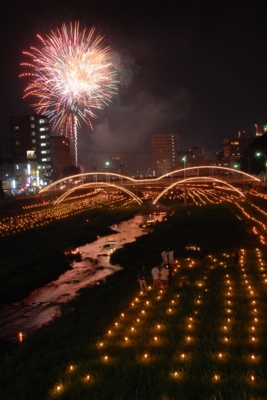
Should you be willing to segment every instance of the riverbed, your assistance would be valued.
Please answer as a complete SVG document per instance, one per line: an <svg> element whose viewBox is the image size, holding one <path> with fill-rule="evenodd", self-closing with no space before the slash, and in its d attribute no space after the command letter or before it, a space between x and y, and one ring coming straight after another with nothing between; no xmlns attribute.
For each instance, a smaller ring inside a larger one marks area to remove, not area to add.
<svg viewBox="0 0 267 400"><path fill-rule="evenodd" d="M75 250L81 254L81 261L72 261L72 268L63 274L57 279L31 292L29 296L21 301L0 307L0 347L3 348L8 343L26 340L27 336L60 315L61 305L73 298L81 288L91 285L97 285L109 275L114 273L123 267L110 264L110 254L118 249L127 243L133 242L138 237L148 233L148 229L142 228L149 221L153 221L154 216L148 215L138 215L131 219L112 226L114 233L100 238L93 242L80 247ZM161 216L155 216L157 221L161 221Z"/></svg>

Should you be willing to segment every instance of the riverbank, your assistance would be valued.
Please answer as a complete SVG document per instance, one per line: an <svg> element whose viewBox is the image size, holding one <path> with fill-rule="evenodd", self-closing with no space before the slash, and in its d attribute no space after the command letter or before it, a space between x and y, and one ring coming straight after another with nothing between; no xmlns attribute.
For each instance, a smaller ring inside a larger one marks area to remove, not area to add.
<svg viewBox="0 0 267 400"><path fill-rule="evenodd" d="M69 252L79 246L94 241L97 237L106 235L112 233L110 226L130 218L137 213L139 209L135 205L125 210L110 210L106 207L100 207L97 209L80 212L63 219L56 215L48 224L38 226L31 229L23 230L1 238L1 256L0 279L0 304L5 304L20 300L26 297L31 291L48 283L54 280L64 272L71 268L71 261L68 256ZM48 211L44 209L44 214L47 215ZM54 213L61 211L55 209Z"/></svg>
<svg viewBox="0 0 267 400"><path fill-rule="evenodd" d="M265 336L267 330L265 284L262 274L266 273L267 258L265 249L256 242L246 221L240 221L228 206L222 205L214 206L190 207L190 214L182 207L167 221L156 226L153 233L145 236L119 250L112 257L112 261L125 267L98 286L81 290L78 296L64 306L62 316L43 328L4 357L0 364L0 377L1 395L4 400L66 399L71 400L150 399L156 400L164 398L190 400L225 399L264 398L266 391L266 373L263 363L267 354ZM175 273L174 286L167 292L150 291L146 296L141 296L136 278L138 264L144 263L148 271L151 265L159 260L161 250L167 246L173 246L179 267ZM231 264L231 253L233 247L245 248L243 270ZM186 249L189 244L199 245L204 251L204 259L200 260ZM255 324L260 328L256 336L256 347L251 347L251 327ZM189 279L189 290L182 292L179 283L183 275ZM258 309L258 323L252 320L253 307ZM260 358L253 365L249 358L251 354ZM251 383L252 371L255 375L257 384ZM256 294L253 298L248 287L243 285L249 285ZM243 284L244 278L243 274L247 275L248 284ZM255 249L260 248L261 255Z"/></svg>
<svg viewBox="0 0 267 400"><path fill-rule="evenodd" d="M27 337L44 325L60 315L63 302L66 303L74 297L83 288L88 286L97 285L108 276L115 273L121 268L120 265L110 264L110 255L127 243L133 242L138 237L149 233L142 228L147 220L151 220L151 216L138 214L132 218L112 225L113 233L106 236L103 236L94 241L78 247L75 252L71 252L71 255L79 257L77 261L73 260L70 269L51 282L34 290L25 298L18 302L14 302L0 307L0 354L6 346L6 342L15 343L19 340L27 340ZM157 215L157 219L165 217L162 215Z"/></svg>

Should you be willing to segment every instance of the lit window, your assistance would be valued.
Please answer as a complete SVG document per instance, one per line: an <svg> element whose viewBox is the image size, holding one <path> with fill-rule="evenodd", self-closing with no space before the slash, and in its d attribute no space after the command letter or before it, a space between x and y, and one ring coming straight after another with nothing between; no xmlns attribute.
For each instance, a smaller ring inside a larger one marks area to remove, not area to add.
<svg viewBox="0 0 267 400"><path fill-rule="evenodd" d="M43 124L48 123L48 120L45 118L41 118L43 119L39 119L39 124Z"/></svg>

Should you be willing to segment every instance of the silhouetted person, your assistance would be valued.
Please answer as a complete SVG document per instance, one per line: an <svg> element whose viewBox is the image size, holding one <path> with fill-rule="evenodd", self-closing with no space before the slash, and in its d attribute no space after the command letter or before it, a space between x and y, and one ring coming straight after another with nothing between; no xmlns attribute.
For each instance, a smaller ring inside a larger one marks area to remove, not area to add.
<svg viewBox="0 0 267 400"><path fill-rule="evenodd" d="M167 265L168 272L169 270L168 281L168 285L171 286L172 286L173 282L173 269L171 264L169 262Z"/></svg>
<svg viewBox="0 0 267 400"><path fill-rule="evenodd" d="M144 266L142 266L144 265L140 266L137 278L138 281L140 286L140 290L146 292L148 289L146 279L146 274Z"/></svg>
<svg viewBox="0 0 267 400"><path fill-rule="evenodd" d="M234 263L237 264L238 264L240 259L240 255L238 250L239 249L235 248L233 254L232 253Z"/></svg>

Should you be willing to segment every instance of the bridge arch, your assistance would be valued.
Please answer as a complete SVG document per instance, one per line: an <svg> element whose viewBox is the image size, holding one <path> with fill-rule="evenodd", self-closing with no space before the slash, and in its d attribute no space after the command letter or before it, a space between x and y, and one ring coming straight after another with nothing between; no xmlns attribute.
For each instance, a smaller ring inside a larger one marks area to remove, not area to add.
<svg viewBox="0 0 267 400"><path fill-rule="evenodd" d="M181 173L186 176L187 172L191 172L192 173L195 169L197 172L197 176L204 176L199 174L202 173L200 172L211 170L211 172L217 171L218 172L222 171L225 173L230 174L230 173L235 176L242 176L243 179L260 183L260 178L255 177L255 176L240 170L228 167L218 166L207 165L205 166L197 166L187 167L175 170L160 176L154 179L158 181L170 177L175 177L175 174L177 174Z"/></svg>
<svg viewBox="0 0 267 400"><path fill-rule="evenodd" d="M196 166L181 168L158 177L138 179L125 175L109 172L90 172L78 174L62 178L48 185L40 190L38 194L55 193L60 196L56 204L62 201L71 193L77 189L89 187L114 187L127 193L139 203L143 201L133 192L133 186L140 187L147 185L159 184L166 186L154 201L155 204L165 193L173 187L179 184L197 180L201 181L206 180L217 182L227 185L233 190L243 196L242 192L235 188L230 182L237 184L238 183L253 182L260 185L260 179L248 173L231 168L219 166L203 165L205 166ZM223 177L219 180L218 176ZM126 188L127 184L130 188Z"/></svg>
<svg viewBox="0 0 267 400"><path fill-rule="evenodd" d="M155 205L162 196L171 189L176 186L181 184L185 184L187 182L197 181L199 178L199 177L190 177L181 180L177 182L175 182L171 184L166 188L154 199L152 204ZM239 190L230 184L222 180L214 178L209 177L205 177L205 181L215 182L219 182L229 187L234 191L236 191L240 196L245 198L245 195ZM203 181L203 176L202 179Z"/></svg>
<svg viewBox="0 0 267 400"><path fill-rule="evenodd" d="M70 194L79 189L89 187L94 187L96 186L94 182L90 182L92 183L88 183L80 185L70 189L62 194L58 199L54 201L54 205L58 205L59 204L67 198ZM123 191L129 195L140 205L142 204L142 200L132 192L125 188L111 183L106 183L102 182L97 185L97 187L113 187L122 191Z"/></svg>
<svg viewBox="0 0 267 400"><path fill-rule="evenodd" d="M133 183L133 185L136 181L135 179L129 176L119 174L115 173L105 172L90 172L88 173L84 173L73 175L66 177L60 179L46 186L39 191L39 193L44 193L49 191L53 191L60 190L65 187L70 188L86 183L90 182L84 182L87 178L91 178L91 181L95 183L99 183L99 179L99 178L104 177L106 182L110 182L111 179L120 181L125 180ZM100 182L103 182L103 178L102 180Z"/></svg>
<svg viewBox="0 0 267 400"><path fill-rule="evenodd" d="M239 175L244 179L258 183L260 183L260 179L248 173L231 168L219 166L196 166L183 168L175 170L165 174L158 177L141 179L136 179L129 176L116 173L108 172L91 172L78 174L62 178L40 189L39 193L45 193L43 192L58 190L62 188L61 186L66 186L70 188L76 186L80 184L84 184L87 178L91 178L91 181L98 182L100 177L100 182L103 182L103 176L106 182L111 182L117 180L121 182L125 181L135 185L141 185L145 183L149 183L158 182L167 178L173 177L178 179L181 173L181 179L185 178L187 173L192 173L197 170L197 177L204 176L206 175L200 175L202 171L207 171L211 170L211 172L217 171L218 172L223 171L224 173L231 174L235 176Z"/></svg>

